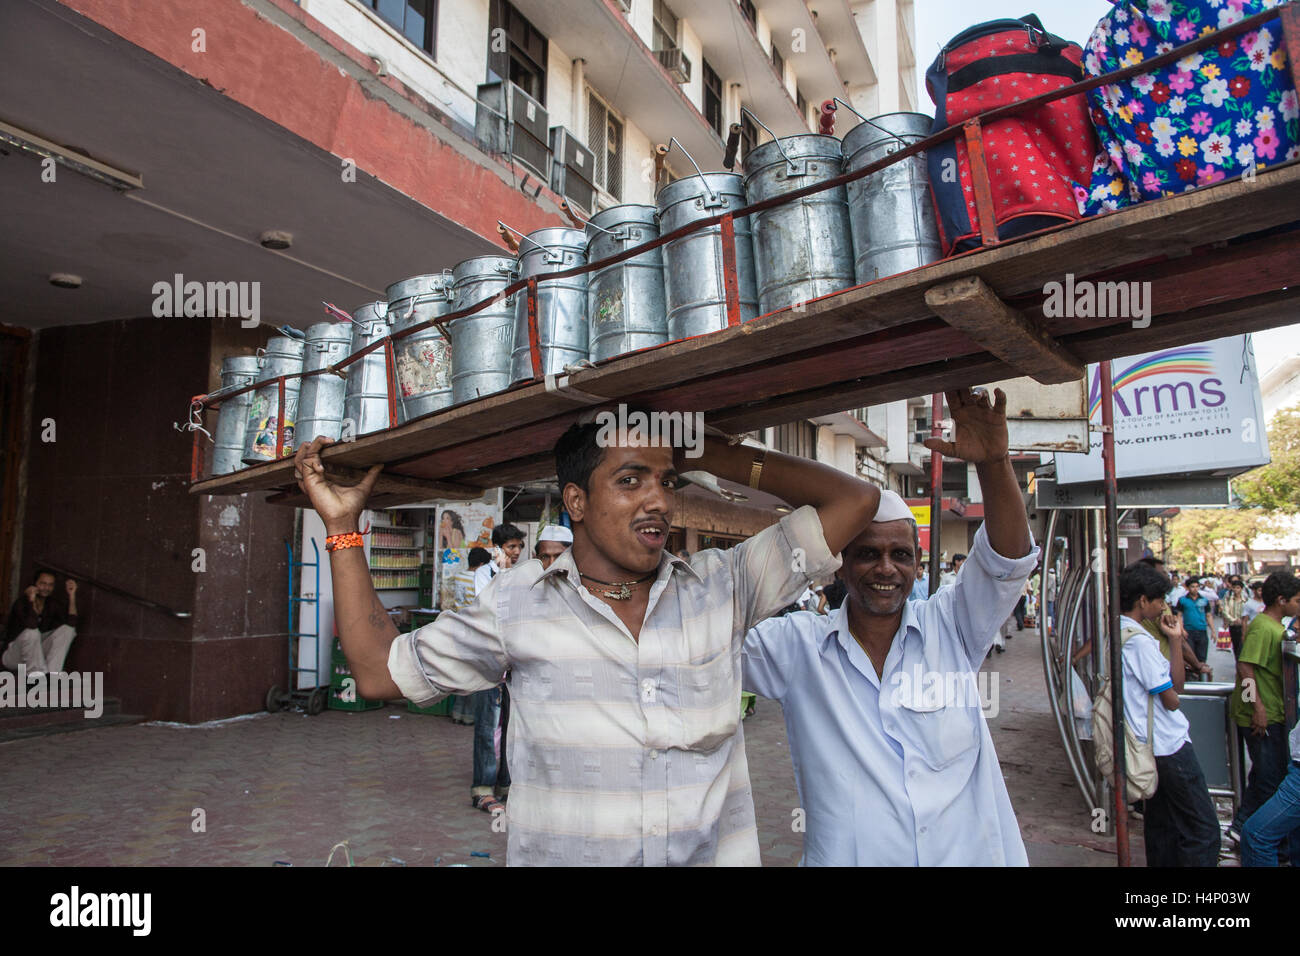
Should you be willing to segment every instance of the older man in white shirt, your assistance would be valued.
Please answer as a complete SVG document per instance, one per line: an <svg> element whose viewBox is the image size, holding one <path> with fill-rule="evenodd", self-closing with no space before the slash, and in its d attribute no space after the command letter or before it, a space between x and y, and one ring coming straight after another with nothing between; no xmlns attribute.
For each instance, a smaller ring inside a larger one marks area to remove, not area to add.
<svg viewBox="0 0 1300 956"><path fill-rule="evenodd" d="M982 394L966 390L946 395L956 426L955 443L930 438L928 446L976 465L987 516L955 584L920 602L905 599L918 574L920 553L915 522L901 498L885 491L873 523L845 548L840 572L849 594L839 611L827 616L793 614L759 623L747 636L743 650L744 688L781 701L806 825L804 865L1027 865L1027 858L981 706L976 675L1002 622L1011 612L1040 555L1031 538L1021 493L1008 456L1004 394L998 389L994 405Z"/></svg>

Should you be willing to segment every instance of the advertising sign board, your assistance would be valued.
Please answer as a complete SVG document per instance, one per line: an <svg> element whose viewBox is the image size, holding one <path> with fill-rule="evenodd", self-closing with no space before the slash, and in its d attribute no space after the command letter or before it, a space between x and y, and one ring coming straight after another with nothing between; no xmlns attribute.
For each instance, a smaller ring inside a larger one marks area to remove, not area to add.
<svg viewBox="0 0 1300 956"><path fill-rule="evenodd" d="M1210 474L1226 477L1269 462L1258 374L1249 335L1237 335L1204 343L1161 350L1112 361L1117 478L1121 479L1167 475ZM1096 441L1088 454L1056 454L1056 481L1061 485L1102 480L1101 441ZM1102 423L1099 365L1088 365L1090 421L1098 427Z"/></svg>

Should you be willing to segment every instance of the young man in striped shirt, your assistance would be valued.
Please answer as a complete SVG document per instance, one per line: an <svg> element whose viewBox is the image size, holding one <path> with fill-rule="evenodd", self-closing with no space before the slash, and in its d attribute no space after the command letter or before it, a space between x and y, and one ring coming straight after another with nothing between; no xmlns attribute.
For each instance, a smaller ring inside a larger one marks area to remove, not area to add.
<svg viewBox="0 0 1300 956"><path fill-rule="evenodd" d="M447 614L412 634L399 635L375 595L361 549L354 546L358 517L381 466L356 487L340 487L326 478L318 455L327 438L300 448L295 460L300 482L327 526L339 636L363 697L408 698L419 705L494 685L509 668L512 708L508 752L512 781L508 815L508 861L515 865L756 865L761 861L739 712L742 641L749 628L793 602L807 585L839 568L838 553L875 515L879 489L822 463L711 438L705 439L696 458L623 429L605 442L606 429L591 422L569 428L556 445L556 468L575 542L547 568L533 558L497 575L469 609ZM796 510L732 550L705 549L686 561L665 551L680 473L696 469L776 495Z"/></svg>

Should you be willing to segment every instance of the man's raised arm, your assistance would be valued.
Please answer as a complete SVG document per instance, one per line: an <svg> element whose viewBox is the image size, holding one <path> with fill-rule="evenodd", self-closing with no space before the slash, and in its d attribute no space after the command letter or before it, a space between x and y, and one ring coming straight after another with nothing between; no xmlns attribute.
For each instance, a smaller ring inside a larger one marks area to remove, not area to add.
<svg viewBox="0 0 1300 956"><path fill-rule="evenodd" d="M1007 398L1001 389L995 389L995 402L990 402L987 393L964 389L944 393L956 426L953 442L932 438L924 440L925 447L974 464L982 492L985 511L984 527L990 544L999 555L1013 559L1028 555L1033 546L1023 499L1009 456L1006 417Z"/></svg>
<svg viewBox="0 0 1300 956"><path fill-rule="evenodd" d="M358 697L376 700L400 699L404 696L390 675L388 661L391 646L399 633L375 591L363 547L355 546L329 550L336 624L341 644L355 679ZM326 479L319 449L334 442L323 436L299 448L295 456L295 477L325 524L327 537L359 532L359 519L383 465L374 465L362 481L354 487L341 487Z"/></svg>
<svg viewBox="0 0 1300 956"><path fill-rule="evenodd" d="M686 457L682 448L676 450L674 463L679 471L704 470L718 477L748 486L755 477L757 489L782 499L794 508L810 505L816 509L829 553L836 555L873 520L880 500L880 490L868 482L826 464L774 451L766 451L741 444L733 445L712 436L706 436L702 455L698 458Z"/></svg>

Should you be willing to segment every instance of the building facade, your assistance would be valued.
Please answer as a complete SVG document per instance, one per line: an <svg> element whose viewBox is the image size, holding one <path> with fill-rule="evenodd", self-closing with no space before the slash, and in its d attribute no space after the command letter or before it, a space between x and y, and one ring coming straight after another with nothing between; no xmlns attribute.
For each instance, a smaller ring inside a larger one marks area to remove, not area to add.
<svg viewBox="0 0 1300 956"><path fill-rule="evenodd" d="M655 146L677 140L666 161L670 178L721 166L729 124L741 123L743 146L816 128L820 103L837 96L866 115L915 107L912 0L331 0L181 0L143 4L112 0L16 0L0 5L0 204L9 214L0 235L0 353L4 553L0 573L11 601L38 567L58 567L80 580L81 629L67 666L101 671L124 712L196 722L258 710L271 683L286 686L290 543L300 538L298 514L253 495L213 499L190 495L189 398L216 389L223 357L251 353L283 324L302 329L323 319L322 300L348 309L381 298L388 283L503 249L498 220L521 232L565 223L563 199L587 213L614 203L653 202ZM879 436L858 411L769 430L769 443L880 477ZM740 539L780 516L774 502L732 504L704 497L683 506L682 542L690 548ZM190 281L235 283L250 292L238 315L164 302L157 288Z"/></svg>

